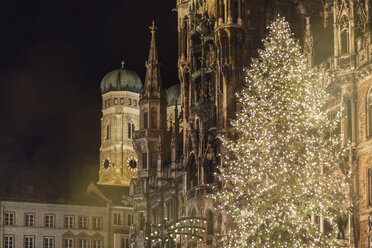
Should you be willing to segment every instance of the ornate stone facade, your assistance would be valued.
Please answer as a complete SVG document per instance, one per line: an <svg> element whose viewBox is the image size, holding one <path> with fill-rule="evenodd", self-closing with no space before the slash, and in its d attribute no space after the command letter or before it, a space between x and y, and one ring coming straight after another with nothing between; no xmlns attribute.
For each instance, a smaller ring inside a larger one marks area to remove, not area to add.
<svg viewBox="0 0 372 248"><path fill-rule="evenodd" d="M130 193L135 213L136 227L131 231L133 246L138 247L150 247L150 243L144 238L150 234L150 224L159 224L164 218L173 219L195 216L205 217L208 221L207 231L202 242L190 239L179 239L179 247L221 247L220 237L230 229L228 218L215 211L214 203L208 196L211 192L211 185L216 185L214 177L217 165L221 163L220 153L224 152L216 136L223 134L235 137L228 121L234 117L239 107L235 104L234 95L240 88L243 81L243 69L257 53L266 32L266 25L270 23L277 14L285 16L292 26L292 30L303 46L310 65L325 69L329 73L324 83L330 96L327 108L331 117L338 111L342 111L343 117L339 131L350 145L349 161L341 166L342 171L353 170L355 174L352 187L350 191L352 196L359 199L359 203L348 220L339 224L344 233L339 237L345 240L345 245L351 247L372 247L372 101L371 54L372 50L371 31L371 0L265 0L177 0L176 10L178 14L178 69L180 84L181 106L166 114L166 97L161 84L155 40L155 29L153 25L149 59L146 64L147 70L145 87L140 97L140 130L136 132L134 141L135 149L139 157L138 179L133 180L130 187ZM326 228L320 219L320 228ZM346 201L345 208L351 204Z"/></svg>

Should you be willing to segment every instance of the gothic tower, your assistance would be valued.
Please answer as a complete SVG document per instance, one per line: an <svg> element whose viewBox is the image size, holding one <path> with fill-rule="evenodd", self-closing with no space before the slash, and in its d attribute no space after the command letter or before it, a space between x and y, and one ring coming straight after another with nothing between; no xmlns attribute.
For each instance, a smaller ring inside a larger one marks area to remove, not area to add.
<svg viewBox="0 0 372 248"><path fill-rule="evenodd" d="M149 213L152 213L155 218L163 219L163 210L160 208L152 209L153 206L158 206L162 198L162 192L158 191L152 192L152 199L149 198L150 191L162 185L165 180L163 172L164 161L169 157L169 150L165 144L165 140L167 137L167 105L166 94L162 86L160 72L160 62L159 64L155 36L156 28L153 20L152 26L150 27L151 33L151 40L148 60L145 62L146 70L146 74L144 86L140 96L139 106L140 120L139 130L135 132L134 147L139 158L138 175L138 179L131 182L133 187L142 190L133 190L134 198L134 208L136 212L135 217L139 234L136 236L137 240L137 244L146 244L144 236L149 234L150 229L151 217Z"/></svg>
<svg viewBox="0 0 372 248"><path fill-rule="evenodd" d="M124 68L124 60L121 68L110 72L103 79L101 83L102 103L101 134L100 160L99 175L99 184L129 186L131 179L137 178L137 156L133 148L132 141L134 137L134 132L139 126L139 93L142 87L142 83L140 77L134 72Z"/></svg>

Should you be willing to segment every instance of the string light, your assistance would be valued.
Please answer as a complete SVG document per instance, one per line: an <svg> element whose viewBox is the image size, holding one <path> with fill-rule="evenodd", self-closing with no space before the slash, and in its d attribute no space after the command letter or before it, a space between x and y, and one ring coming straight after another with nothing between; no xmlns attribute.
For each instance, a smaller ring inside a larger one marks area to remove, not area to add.
<svg viewBox="0 0 372 248"><path fill-rule="evenodd" d="M250 67L245 69L245 84L242 91L236 95L240 111L232 124L238 135L234 141L222 135L221 140L227 151L218 178L225 187L212 196L219 204L218 208L233 219L236 228L222 237L223 247L291 248L314 247L341 247L337 222L341 218L349 213L344 204L348 199L350 172L346 176L340 172L339 165L345 160L346 150L342 143L342 136L336 133L341 116L340 112L332 121L324 107L328 97L322 85L324 73L308 67L307 61L284 18L279 17L269 27L269 36L263 41L264 49L259 51L259 57L252 60ZM328 232L321 232L320 228L311 220L311 216L319 216L330 227Z"/></svg>

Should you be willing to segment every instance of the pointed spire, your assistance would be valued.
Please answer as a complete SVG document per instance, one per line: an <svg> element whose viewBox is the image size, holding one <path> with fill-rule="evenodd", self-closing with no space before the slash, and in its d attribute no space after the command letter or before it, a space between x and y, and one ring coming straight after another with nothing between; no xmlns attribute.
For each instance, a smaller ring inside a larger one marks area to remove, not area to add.
<svg viewBox="0 0 372 248"><path fill-rule="evenodd" d="M149 53L149 57L145 64L146 68L146 74L144 86L144 90L143 95L144 95L149 98L163 98L164 96L162 89L160 73L160 64L158 60L158 56L157 52L155 36L155 31L157 28L155 27L155 23L153 20L151 28L149 27L151 31L151 40Z"/></svg>
<svg viewBox="0 0 372 248"><path fill-rule="evenodd" d="M157 63L158 61L158 57L156 44L155 35L157 28L155 25L154 19L152 22L152 26L148 27L150 28L152 37L151 36L151 41L149 54L148 63Z"/></svg>

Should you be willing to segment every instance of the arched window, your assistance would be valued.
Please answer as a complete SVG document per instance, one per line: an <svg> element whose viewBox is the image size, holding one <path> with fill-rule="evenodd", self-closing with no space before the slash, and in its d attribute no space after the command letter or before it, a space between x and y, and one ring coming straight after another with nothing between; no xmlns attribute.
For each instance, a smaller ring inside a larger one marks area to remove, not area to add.
<svg viewBox="0 0 372 248"><path fill-rule="evenodd" d="M367 138L371 138L372 136L372 87L371 87L367 95L366 108L367 111L366 115L367 127Z"/></svg>
<svg viewBox="0 0 372 248"><path fill-rule="evenodd" d="M106 139L110 139L111 137L111 124L107 124L106 129Z"/></svg>
<svg viewBox="0 0 372 248"><path fill-rule="evenodd" d="M208 209L206 217L207 221L207 235L213 235L214 233L214 226L213 228L214 222L213 213L210 209L209 211Z"/></svg>
<svg viewBox="0 0 372 248"><path fill-rule="evenodd" d="M151 120L151 124L150 128L155 129L157 128L157 113L155 109L152 109L151 112L151 118L150 116Z"/></svg>

